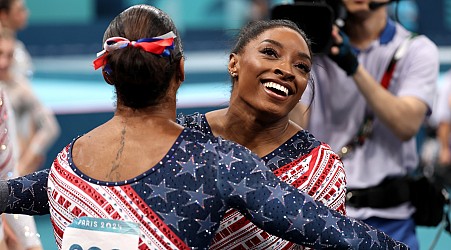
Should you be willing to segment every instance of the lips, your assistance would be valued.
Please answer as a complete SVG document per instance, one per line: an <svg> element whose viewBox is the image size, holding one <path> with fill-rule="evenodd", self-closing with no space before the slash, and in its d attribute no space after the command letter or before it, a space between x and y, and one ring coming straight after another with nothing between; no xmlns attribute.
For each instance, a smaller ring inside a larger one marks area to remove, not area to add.
<svg viewBox="0 0 451 250"><path fill-rule="evenodd" d="M263 87L264 85L266 89L277 94L278 95L284 96L288 96L290 92L289 92L288 88L285 87L277 83L273 82L267 82L263 83Z"/></svg>

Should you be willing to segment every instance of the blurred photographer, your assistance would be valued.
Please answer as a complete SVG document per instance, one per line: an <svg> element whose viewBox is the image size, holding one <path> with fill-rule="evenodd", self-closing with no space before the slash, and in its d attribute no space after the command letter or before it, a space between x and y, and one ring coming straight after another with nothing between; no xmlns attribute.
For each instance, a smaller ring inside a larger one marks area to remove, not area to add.
<svg viewBox="0 0 451 250"><path fill-rule="evenodd" d="M333 44L327 52L315 58L314 75L314 96L312 105L307 109L310 102L309 98L302 100L292 118L320 139L329 143L336 152L341 152L348 179L347 208L348 215L362 220L384 231L394 238L408 244L413 249L419 249L413 217L415 210L410 201L409 186L405 177L417 167L418 163L415 137L426 116L430 115L439 69L438 51L436 45L425 36L415 36L398 23L390 19L387 13L387 4L393 1L381 0L342 0L347 15L342 28L334 26L332 30L332 38ZM313 90L309 89L310 95L304 94L303 98L313 95Z"/></svg>

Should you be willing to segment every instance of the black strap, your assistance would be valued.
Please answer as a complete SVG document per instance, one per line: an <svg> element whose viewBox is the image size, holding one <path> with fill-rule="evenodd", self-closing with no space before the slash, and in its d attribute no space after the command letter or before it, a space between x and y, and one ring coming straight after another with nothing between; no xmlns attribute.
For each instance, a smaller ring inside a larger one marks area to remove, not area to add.
<svg viewBox="0 0 451 250"><path fill-rule="evenodd" d="M387 208L397 206L401 204L410 200L410 188L408 179L405 175L404 177L392 177L384 179L379 185L373 187L361 189L351 189L347 190L346 199L346 204L352 207L359 208L363 207L380 208Z"/></svg>

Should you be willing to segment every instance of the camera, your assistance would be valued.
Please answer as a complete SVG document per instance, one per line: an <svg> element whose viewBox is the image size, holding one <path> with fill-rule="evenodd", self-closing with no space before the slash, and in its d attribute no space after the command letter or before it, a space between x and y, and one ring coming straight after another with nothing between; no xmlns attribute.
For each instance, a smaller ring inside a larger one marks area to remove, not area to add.
<svg viewBox="0 0 451 250"><path fill-rule="evenodd" d="M328 52L333 43L331 36L332 28L336 21L343 18L345 14L345 12L340 0L295 0L294 4L287 4L277 5L271 9L271 19L287 19L296 23L306 34L312 43L312 50L314 54L326 53Z"/></svg>

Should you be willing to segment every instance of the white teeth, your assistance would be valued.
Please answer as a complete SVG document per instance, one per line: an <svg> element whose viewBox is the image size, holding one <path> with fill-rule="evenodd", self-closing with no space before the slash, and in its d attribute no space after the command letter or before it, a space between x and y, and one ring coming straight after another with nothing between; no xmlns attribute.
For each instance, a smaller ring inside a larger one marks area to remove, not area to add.
<svg viewBox="0 0 451 250"><path fill-rule="evenodd" d="M268 88L272 88L276 89L285 93L285 97L286 95L287 97L289 92L287 88L277 83L271 82L267 82L263 84L264 86Z"/></svg>

